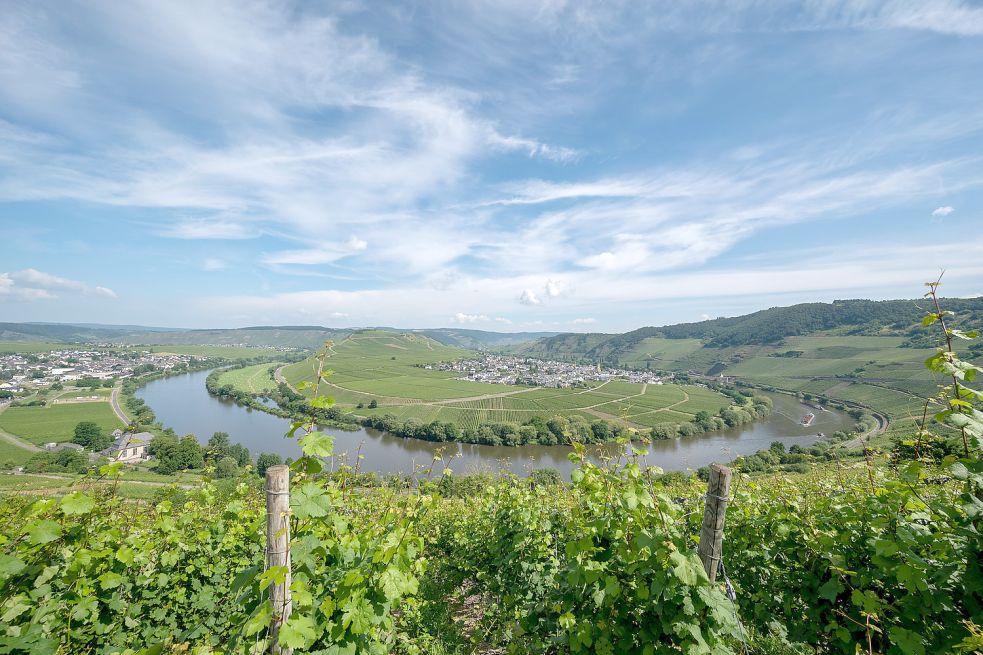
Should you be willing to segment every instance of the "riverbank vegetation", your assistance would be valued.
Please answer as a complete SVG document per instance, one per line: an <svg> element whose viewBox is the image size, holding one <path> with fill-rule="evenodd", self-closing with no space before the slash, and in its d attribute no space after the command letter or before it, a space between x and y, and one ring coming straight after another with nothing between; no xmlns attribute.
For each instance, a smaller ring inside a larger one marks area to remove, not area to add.
<svg viewBox="0 0 983 655"><path fill-rule="evenodd" d="M144 501L123 498L120 465L103 466L71 484L52 479L51 494L31 494L35 480L0 503L0 651L43 653L265 652L273 641L296 652L420 655L459 653L693 653L775 655L976 653L983 650L983 392L977 391L980 368L961 357L952 343L977 337L947 323L950 317L938 306L924 320L943 334L944 343L925 362L941 384L911 412L920 415L916 430L889 449L864 448L856 459L827 446L797 453L774 444L768 451L774 465L806 467L761 474L753 458L738 459L726 517L723 560L713 584L695 551L708 492L698 475L641 468L637 450L595 466L578 443L572 456L577 464L569 484L546 472L526 480L507 475L458 478L437 463L407 479L368 480L356 469L332 467L333 439L310 422L296 422L291 431L305 455L291 464L289 528L293 613L274 636L269 588L287 576L284 567L265 568L262 480L245 467L232 477L186 488L150 489ZM317 409L330 409L323 357L305 400ZM234 460L227 439L217 433L201 463Z"/></svg>
<svg viewBox="0 0 983 655"><path fill-rule="evenodd" d="M209 394L284 417L316 416L320 424L340 429L351 429L361 426L382 430L397 436L433 441L515 446L534 444L549 445L614 441L630 431L643 431L657 438L693 435L742 424L769 415L769 399L731 390L723 384L713 390L706 384L633 384L618 380L588 383L575 388L542 388L469 382L454 379L454 372L431 369L433 363L466 356L468 351L446 347L421 335L369 330L354 333L340 344L328 346L332 375L326 382L334 405L315 408L300 387L312 377L312 359L281 367L252 367L213 372L206 381ZM274 380L276 368L282 371L287 382Z"/></svg>

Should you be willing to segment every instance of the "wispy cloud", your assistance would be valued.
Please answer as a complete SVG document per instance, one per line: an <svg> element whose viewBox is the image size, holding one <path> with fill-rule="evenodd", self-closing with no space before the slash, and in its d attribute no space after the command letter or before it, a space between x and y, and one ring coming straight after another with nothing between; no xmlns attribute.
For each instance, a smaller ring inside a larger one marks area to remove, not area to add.
<svg viewBox="0 0 983 655"><path fill-rule="evenodd" d="M856 228L908 215L923 224L925 208L957 200L961 208L949 221L966 220L983 185L981 92L964 82L974 78L983 8L959 0L811 1L796 7L746 1L675 3L515 2L372 8L220 0L206 4L138 1L124 4L100 1L55 12L20 3L0 14L0 199L4 223L27 207L95 208L142 230L157 248L213 271L232 261L273 290L255 298L251 278L227 299L241 317L252 311L276 320L279 301L317 302L312 315L376 325L411 317L504 325L545 319L562 325L613 308L665 299L665 284L700 295L742 280L735 257L752 244L808 232L826 240L845 221ZM7 274L0 281L0 294L43 297L73 290L30 283ZM786 279L747 278L776 294L818 287L789 267ZM790 100L772 89L808 94L826 83L841 91ZM795 242L777 241L769 256L795 250ZM953 212L947 204L931 214L937 219ZM11 269L45 264L18 259Z"/></svg>
<svg viewBox="0 0 983 655"><path fill-rule="evenodd" d="M159 232L161 236L180 239L248 239L258 237L258 232L242 224L223 221L184 221L166 227Z"/></svg>
<svg viewBox="0 0 983 655"><path fill-rule="evenodd" d="M117 294L113 290L106 287L92 285L79 281L57 276L31 268L16 271L0 273L0 298L5 297L17 299L40 300L57 298L59 293L67 293L75 295L96 296L111 298L116 298Z"/></svg>
<svg viewBox="0 0 983 655"><path fill-rule="evenodd" d="M227 265L225 261L219 258L215 258L209 257L204 260L202 264L203 270L208 271L216 271L224 269Z"/></svg>

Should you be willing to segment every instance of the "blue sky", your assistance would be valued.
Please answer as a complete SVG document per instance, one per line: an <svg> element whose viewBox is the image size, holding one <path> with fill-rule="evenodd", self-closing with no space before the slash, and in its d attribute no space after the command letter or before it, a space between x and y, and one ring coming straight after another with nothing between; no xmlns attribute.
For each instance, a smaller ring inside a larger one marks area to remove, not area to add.
<svg viewBox="0 0 983 655"><path fill-rule="evenodd" d="M0 319L212 327L272 324L459 326L491 330L618 331L816 300L913 297L944 267L947 295L983 294L983 5L952 0L773 3L749 2L420 2L416 3L136 2L7 2L0 19Z"/></svg>

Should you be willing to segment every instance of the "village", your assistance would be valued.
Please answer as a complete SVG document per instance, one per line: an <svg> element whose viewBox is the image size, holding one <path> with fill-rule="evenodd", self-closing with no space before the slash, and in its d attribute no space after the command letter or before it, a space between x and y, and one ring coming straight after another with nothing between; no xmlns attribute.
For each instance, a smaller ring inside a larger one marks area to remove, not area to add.
<svg viewBox="0 0 983 655"><path fill-rule="evenodd" d="M578 386L591 381L605 381L613 379L621 379L632 383L662 384L666 378L652 373L597 366L503 355L486 354L478 358L468 359L423 366L424 368L462 373L456 379L478 382L558 388Z"/></svg>
<svg viewBox="0 0 983 655"><path fill-rule="evenodd" d="M186 364L197 358L193 355L159 353L147 351L119 351L84 348L69 348L42 353L0 353L0 391L8 391L13 393L45 387L55 383L76 382L83 380L99 380L107 382L127 378L137 373L153 370L168 370L178 365Z"/></svg>

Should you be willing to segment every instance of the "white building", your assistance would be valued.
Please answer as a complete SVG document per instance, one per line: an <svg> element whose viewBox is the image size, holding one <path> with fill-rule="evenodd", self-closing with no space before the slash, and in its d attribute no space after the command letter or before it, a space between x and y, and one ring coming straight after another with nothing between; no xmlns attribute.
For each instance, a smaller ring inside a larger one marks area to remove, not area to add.
<svg viewBox="0 0 983 655"><path fill-rule="evenodd" d="M101 453L115 461L126 463L132 463L144 461L149 458L149 443L153 436L150 432L143 432L134 434L126 433L121 433L117 436L117 430L113 433L117 438L114 444Z"/></svg>

